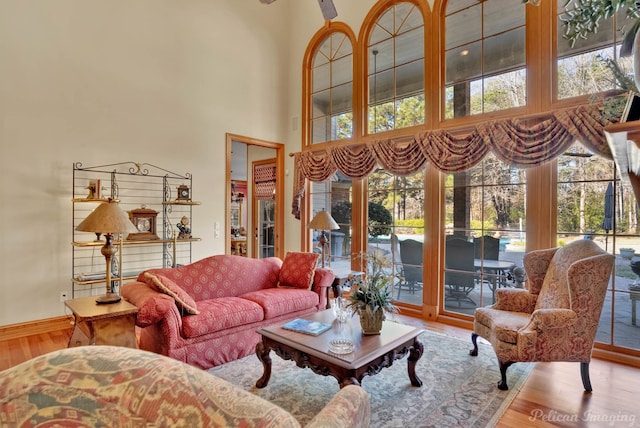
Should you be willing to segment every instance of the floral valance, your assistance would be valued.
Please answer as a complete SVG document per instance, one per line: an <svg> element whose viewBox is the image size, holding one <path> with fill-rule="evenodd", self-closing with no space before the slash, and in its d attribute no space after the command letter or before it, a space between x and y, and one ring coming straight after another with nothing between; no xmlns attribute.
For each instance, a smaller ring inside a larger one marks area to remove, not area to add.
<svg viewBox="0 0 640 428"><path fill-rule="evenodd" d="M466 136L456 136L445 130L426 131L404 141L380 140L365 144L333 147L317 151L310 150L294 154L294 189L292 212L296 218L300 218L300 200L304 194L305 180L320 182L329 179L337 170L353 179L362 179L371 174L378 165L388 171L400 175L408 175L424 169L429 161L442 172L457 172L466 170L476 165L490 152L503 161L517 167L525 168L542 164L562 154L577 140L594 152L611 159L611 154L602 129L610 122L603 118L598 105L584 105L553 112L548 119L509 119L490 121L480 124Z"/></svg>

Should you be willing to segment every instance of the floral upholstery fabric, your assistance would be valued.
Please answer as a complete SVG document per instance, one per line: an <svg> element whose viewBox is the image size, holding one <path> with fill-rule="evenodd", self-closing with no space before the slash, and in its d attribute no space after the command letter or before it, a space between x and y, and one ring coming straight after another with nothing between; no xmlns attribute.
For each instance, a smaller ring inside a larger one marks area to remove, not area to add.
<svg viewBox="0 0 640 428"><path fill-rule="evenodd" d="M263 308L259 305L246 299L233 297L228 297L201 301L202 312L196 316L183 317L183 332L186 337L195 337L222 330L253 323L260 321L264 318L264 313Z"/></svg>
<svg viewBox="0 0 640 428"><path fill-rule="evenodd" d="M312 285L318 259L320 255L316 253L294 252L287 252L279 274L279 278L278 287L290 287L295 288L310 289Z"/></svg>
<svg viewBox="0 0 640 428"><path fill-rule="evenodd" d="M139 308L136 324L141 327L139 348L174 358L200 368L207 369L254 353L256 344L262 339L256 330L265 326L297 317L302 317L326 308L328 290L335 278L331 269L315 268L311 290L298 288L277 288L280 269L283 263L279 258L249 259L244 257L218 254L179 268L153 269L146 272L156 276L160 275L174 282L194 299L200 313L196 315L183 314L169 296L151 288L147 283L149 279L142 273L137 281L124 284L121 291L124 298Z"/></svg>
<svg viewBox="0 0 640 428"><path fill-rule="evenodd" d="M266 289L247 293L239 297L255 302L264 308L264 318L269 319L297 311L311 309L318 305L319 297L317 293L302 289L292 289L285 295L278 289Z"/></svg>
<svg viewBox="0 0 640 428"><path fill-rule="evenodd" d="M147 271L144 276L146 282L155 289L174 298L176 303L183 314L199 314L196 303L191 296L173 281L170 279L160 274L155 275Z"/></svg>
<svg viewBox="0 0 640 428"><path fill-rule="evenodd" d="M279 258L271 258L257 259L228 255L215 255L187 265L175 268L153 269L146 271L155 274L161 274L179 284L196 302L215 298L237 296L255 290L276 287L282 262ZM144 272L138 278L139 282L144 282Z"/></svg>
<svg viewBox="0 0 640 428"><path fill-rule="evenodd" d="M7 427L59 426L64 427L172 427L177 426L194 427L300 427L295 418L283 409L208 373L166 357L136 349L106 346L87 346L60 350L33 359L0 373L0 425ZM370 407L367 393L361 388L351 385L339 391L321 412L310 422L309 427L350 426L355 417L360 417L368 424Z"/></svg>
<svg viewBox="0 0 640 428"><path fill-rule="evenodd" d="M528 289L500 289L496 294L496 303L490 307L477 308L474 321L474 332L491 342L500 362L535 361L558 361L589 362L602 307L614 262L614 256L607 253L592 240L577 240L561 248L535 251L525 254L524 263L528 280Z"/></svg>

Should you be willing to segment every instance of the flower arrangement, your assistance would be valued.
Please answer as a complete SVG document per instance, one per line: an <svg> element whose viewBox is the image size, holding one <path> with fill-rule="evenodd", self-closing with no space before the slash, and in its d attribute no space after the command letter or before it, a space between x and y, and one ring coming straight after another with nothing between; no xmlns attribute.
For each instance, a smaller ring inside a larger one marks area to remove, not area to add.
<svg viewBox="0 0 640 428"><path fill-rule="evenodd" d="M375 251L370 253L364 252L360 253L360 259L363 266L366 266L366 275L363 281L352 284L352 291L349 297L349 302L348 306L354 314L359 313L366 312L372 315L379 309L391 313L395 313L399 310L392 302L392 282L394 278L400 278L393 271L393 265L391 260L380 251Z"/></svg>

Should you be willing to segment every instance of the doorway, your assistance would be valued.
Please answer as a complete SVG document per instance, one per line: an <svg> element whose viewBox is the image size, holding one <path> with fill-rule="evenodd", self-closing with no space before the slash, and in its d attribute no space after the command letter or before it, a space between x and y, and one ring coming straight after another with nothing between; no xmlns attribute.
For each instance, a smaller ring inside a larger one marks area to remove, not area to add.
<svg viewBox="0 0 640 428"><path fill-rule="evenodd" d="M226 187L227 191L226 202L225 236L226 254L234 254L257 258L274 256L284 258L284 151L285 145L227 133L226 137L227 149ZM265 165L273 165L275 182L270 184L270 197L265 198L256 187L255 169Z"/></svg>

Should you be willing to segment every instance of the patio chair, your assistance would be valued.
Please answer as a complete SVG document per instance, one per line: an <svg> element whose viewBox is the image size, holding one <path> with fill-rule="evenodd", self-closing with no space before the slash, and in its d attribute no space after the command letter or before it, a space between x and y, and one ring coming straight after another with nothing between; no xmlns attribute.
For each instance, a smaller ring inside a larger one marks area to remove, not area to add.
<svg viewBox="0 0 640 428"><path fill-rule="evenodd" d="M476 302L468 296L474 290L476 277L475 273L474 254L474 243L460 238L447 239L445 247L445 300L454 300L458 302L458 308L462 307L461 303L464 301L470 302L475 308Z"/></svg>
<svg viewBox="0 0 640 428"><path fill-rule="evenodd" d="M497 388L507 391L506 371L514 362L551 361L580 362L580 370L584 389L588 392L592 391L589 375L589 365L596 333L615 257L601 249L594 241L579 239L563 247L529 252L524 257L524 265L528 280L526 289L505 288L496 290L496 304L476 309L472 336L473 348L469 353L473 356L478 355L477 336L481 336L491 343L498 359L501 377Z"/></svg>
<svg viewBox="0 0 640 428"><path fill-rule="evenodd" d="M406 288L412 295L417 290L421 290L423 281L423 243L412 239L407 239L399 242L400 256L402 263L402 270L401 275L403 279L396 285L398 292L397 299L400 299L401 289Z"/></svg>
<svg viewBox="0 0 640 428"><path fill-rule="evenodd" d="M497 260L499 259L499 250L500 242L499 238L495 238L491 236L485 235L486 236L478 237L474 238L474 255L476 259Z"/></svg>

